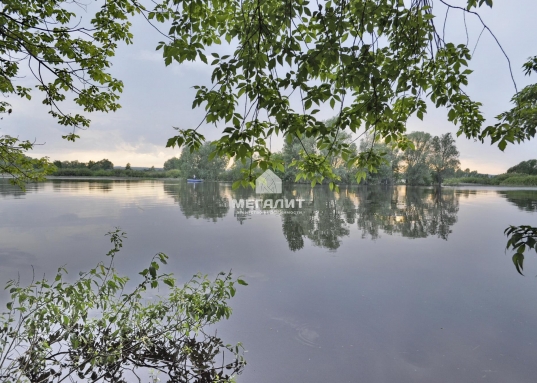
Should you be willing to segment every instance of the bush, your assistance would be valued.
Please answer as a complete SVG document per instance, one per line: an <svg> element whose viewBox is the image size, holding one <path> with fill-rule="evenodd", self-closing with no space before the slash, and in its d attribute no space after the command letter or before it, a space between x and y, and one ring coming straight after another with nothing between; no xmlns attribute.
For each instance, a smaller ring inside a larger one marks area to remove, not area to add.
<svg viewBox="0 0 537 383"><path fill-rule="evenodd" d="M457 185L467 183L475 184L488 185L496 185L500 182L495 181L495 178L475 177L463 177L459 178L456 178L446 179L444 183L444 184L448 185L448 181L450 185Z"/></svg>
<svg viewBox="0 0 537 383"><path fill-rule="evenodd" d="M176 169L171 169L173 170L169 170L166 172L166 176L170 178L179 178L181 174L180 170Z"/></svg>
<svg viewBox="0 0 537 383"><path fill-rule="evenodd" d="M110 234L114 248L107 254L111 259L107 265L101 262L92 270L80 273L80 277L73 283L63 281L67 270L60 268L53 281L41 280L23 288L13 281L7 284L12 299L7 306L9 311L0 316L0 382L37 382L58 383L62 381L107 382L120 382L135 381L140 372L151 369L161 372L174 382L230 382L245 366L240 346L225 346L219 338L206 332L206 327L230 316L231 310L226 301L235 295L235 284L247 284L240 279L233 280L230 273L220 273L214 281L208 280L206 276L198 275L182 287L178 287L172 275L158 273L160 265L166 263L167 256L161 253L153 257L148 267L141 272L142 281L132 289L127 289L128 278L117 274L114 268L114 258L121 248L124 235L119 229ZM151 295L163 294L162 298L148 299L144 293L151 290Z"/></svg>
<svg viewBox="0 0 537 383"><path fill-rule="evenodd" d="M458 186L460 183L460 178L448 178L444 180L443 185L448 186Z"/></svg>
<svg viewBox="0 0 537 383"><path fill-rule="evenodd" d="M114 171L112 170L107 170L101 169L99 170L95 170L92 175L98 177L106 177L115 176Z"/></svg>
<svg viewBox="0 0 537 383"><path fill-rule="evenodd" d="M502 182L499 184L508 186L510 185L517 186L537 186L537 176L525 175L518 175L520 176L509 177Z"/></svg>
<svg viewBox="0 0 537 383"><path fill-rule="evenodd" d="M501 174L494 177L498 182L498 184L504 181L509 178L513 177L522 176L526 176L525 174L511 173L503 173L505 174Z"/></svg>
<svg viewBox="0 0 537 383"><path fill-rule="evenodd" d="M445 180L444 185L449 186L454 186L459 185L465 183L469 183L485 185L492 185L499 186L497 185L508 186L537 186L537 176L532 176L523 174L511 173L504 173L491 178L473 177L453 178Z"/></svg>
<svg viewBox="0 0 537 383"><path fill-rule="evenodd" d="M51 175L58 176L92 176L93 172L89 169L85 168L59 168Z"/></svg>

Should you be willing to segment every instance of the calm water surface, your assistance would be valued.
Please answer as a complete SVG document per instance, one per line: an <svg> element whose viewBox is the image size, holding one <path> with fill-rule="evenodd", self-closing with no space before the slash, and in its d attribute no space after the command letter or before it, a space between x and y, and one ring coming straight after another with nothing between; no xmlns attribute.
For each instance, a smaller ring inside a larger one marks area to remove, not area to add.
<svg viewBox="0 0 537 383"><path fill-rule="evenodd" d="M230 206L231 199L254 198L254 193L232 191L230 185L213 183L191 184L163 181L52 181L29 187L26 194L0 181L0 284L19 275L23 282L33 275L52 274L59 265L66 265L73 277L102 260L111 245L104 234L119 225L129 236L117 261L120 272L134 274L144 268L153 254L162 251L170 256L169 269L184 282L198 271L212 275L231 269L249 282L231 302L234 312L231 319L218 325L220 336L228 343L244 342L248 366L238 382L374 382L536 382L537 365L537 256L527 256L526 277L518 276L505 249L503 231L508 224L537 224L537 189L464 188L443 190L440 194L426 188L344 188L333 194L325 187L297 187L285 189L284 197L305 199L301 210L296 205L292 215L273 210L260 214Z"/></svg>

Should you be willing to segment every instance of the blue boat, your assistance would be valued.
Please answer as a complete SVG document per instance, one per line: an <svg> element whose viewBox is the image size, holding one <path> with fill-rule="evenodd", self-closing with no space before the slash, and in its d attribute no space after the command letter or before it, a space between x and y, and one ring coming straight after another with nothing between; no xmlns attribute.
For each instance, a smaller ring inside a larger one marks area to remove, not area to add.
<svg viewBox="0 0 537 383"><path fill-rule="evenodd" d="M187 182L190 183L199 183L204 181L201 179L187 179Z"/></svg>

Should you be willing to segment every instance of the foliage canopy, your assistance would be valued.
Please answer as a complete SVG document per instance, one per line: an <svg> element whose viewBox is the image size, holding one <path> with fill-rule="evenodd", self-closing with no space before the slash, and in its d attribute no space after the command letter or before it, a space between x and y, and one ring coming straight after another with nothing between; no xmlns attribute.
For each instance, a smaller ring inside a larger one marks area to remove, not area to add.
<svg viewBox="0 0 537 383"><path fill-rule="evenodd" d="M503 150L508 142L518 142L533 137L534 129L529 122L535 111L533 93L526 89L515 97L516 108L500 116L501 124L485 128L480 103L471 99L463 89L468 84L470 52L466 44L457 45L445 40L430 0L418 0L407 3L399 0L325 1L314 4L306 0L294 1L260 1L224 2L219 0L199 2L171 0L161 3L148 17L172 24L169 32L170 40L161 42L156 49L162 49L165 62L194 60L199 59L213 66L212 87L198 86L193 107L204 107L206 112L204 121L222 128L223 135L215 144L217 154L251 159L254 167L278 169L280 159L273 159L269 143L272 134L281 134L288 140L314 138L317 148L313 151L304 150L304 157L294 165L299 171L296 177L305 177L315 182L322 179L339 180L327 159L333 155L342 157L348 166L369 170L380 167L384 159L374 151L358 155L349 150L348 144L337 139L342 132L356 132L361 129L402 150L413 147L406 137L406 123L412 115L422 119L427 110L427 100L448 110L447 119L458 126L457 134L484 141L488 136ZM178 135L168 140L168 146L198 147L204 138L195 128L178 129ZM316 114L324 107L334 108L338 116L332 125L317 119ZM450 8L476 16L475 8L484 5L492 6L492 2L469 0L466 9L446 4ZM223 43L222 36L234 50L233 54L221 56L209 50L212 46ZM366 175L363 170L356 174L358 180ZM529 66L526 70L529 74L536 66Z"/></svg>

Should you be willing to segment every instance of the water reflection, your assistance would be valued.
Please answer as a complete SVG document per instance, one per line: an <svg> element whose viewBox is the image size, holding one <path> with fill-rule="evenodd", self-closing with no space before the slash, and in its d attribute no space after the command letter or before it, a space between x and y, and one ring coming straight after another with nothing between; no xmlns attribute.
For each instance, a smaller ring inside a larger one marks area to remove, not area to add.
<svg viewBox="0 0 537 383"><path fill-rule="evenodd" d="M508 200L511 203L518 207L520 210L530 212L537 212L537 190L502 190L497 192L497 193Z"/></svg>
<svg viewBox="0 0 537 383"><path fill-rule="evenodd" d="M369 235L372 239L378 238L381 231L390 235L398 233L404 237L415 238L424 238L432 235L446 240L451 232L451 228L457 221L457 215L459 208L459 194L453 189L408 188L398 187L399 188L379 189L381 188L359 190L357 194L359 201L357 205L358 226L364 238Z"/></svg>
<svg viewBox="0 0 537 383"><path fill-rule="evenodd" d="M83 180L56 180L44 184L29 184L26 193L38 191L47 187L56 192L87 193L110 193L129 188L136 182L138 192L155 188L162 191L164 196L171 197L186 218L202 219L214 222L222 221L231 211L236 220L242 225L257 214L276 214L280 216L282 231L290 250L297 251L303 248L308 240L312 245L332 250L338 249L353 227L359 230L363 238L378 239L382 234L416 238L432 236L447 240L453 226L457 221L460 197L470 192L453 189L441 189L398 187L343 187L336 193L323 186L311 187L304 185L293 185L284 187L283 193L276 195L256 195L254 190L248 189L232 190L231 184L206 182L201 184L189 184L175 181ZM524 211L537 211L537 191L525 190L497 191ZM23 199L25 192L4 182L0 182L0 195ZM269 206L263 205L265 200L270 200Z"/></svg>
<svg viewBox="0 0 537 383"><path fill-rule="evenodd" d="M175 202L179 204L180 209L186 218L206 219L215 222L226 216L229 210L229 203L223 192L225 189L220 187L219 183L188 184L182 182L180 183L163 183L165 193L173 198Z"/></svg>
<svg viewBox="0 0 537 383"><path fill-rule="evenodd" d="M54 192L63 192L66 188L72 191L87 191L85 190L102 192L104 193L111 192L117 184L121 183L122 184L127 185L132 181L124 180L126 181L108 180L95 180L92 179L88 180L53 180L51 181Z"/></svg>
<svg viewBox="0 0 537 383"><path fill-rule="evenodd" d="M363 238L377 239L382 232L389 235L397 234L411 238L423 238L434 235L447 241L451 228L457 221L457 213L459 209L458 196L453 190L441 190L399 187L401 188L355 188L343 189L338 193L332 193L326 188L313 189L313 203L306 206L300 215L282 215L283 230L291 251L300 250L304 245L303 237L307 237L314 245L334 250L340 246L342 238L349 235L349 227L355 223L362 234Z"/></svg>
<svg viewBox="0 0 537 383"><path fill-rule="evenodd" d="M30 183L26 185L26 191L25 191L14 185L10 184L8 179L4 179L0 178L0 196L4 197L17 198L24 198L24 195L28 192L35 192L44 189L44 183Z"/></svg>
<svg viewBox="0 0 537 383"><path fill-rule="evenodd" d="M377 187L357 187L341 188L339 193L332 192L326 187L311 188L304 185L296 185L284 188L282 195L256 195L253 190L232 190L230 184L208 183L199 184L173 183L164 183L165 193L173 198L187 218L206 219L215 222L227 215L229 210L233 210L233 216L242 224L256 214L277 214L281 216L283 234L287 241L290 250L295 251L302 249L307 239L315 246L335 250L341 246L343 238L350 235L350 229L355 224L364 238L378 239L382 233L389 235L397 234L409 238L422 238L433 236L446 240L451 232L451 228L457 221L460 194L453 189L435 190L437 189L400 187L387 188ZM270 200L271 207L263 206L265 200Z"/></svg>
<svg viewBox="0 0 537 383"><path fill-rule="evenodd" d="M298 198L306 199L301 209L297 206L293 210L293 214L282 214L282 225L283 233L288 243L290 250L295 251L304 248L304 238L309 239L313 245L329 249L334 250L340 247L342 238L350 234L349 226L354 223L355 211L355 206L351 199L347 198L344 194L331 192L328 188L319 187L312 190L303 186L301 192L295 193Z"/></svg>

